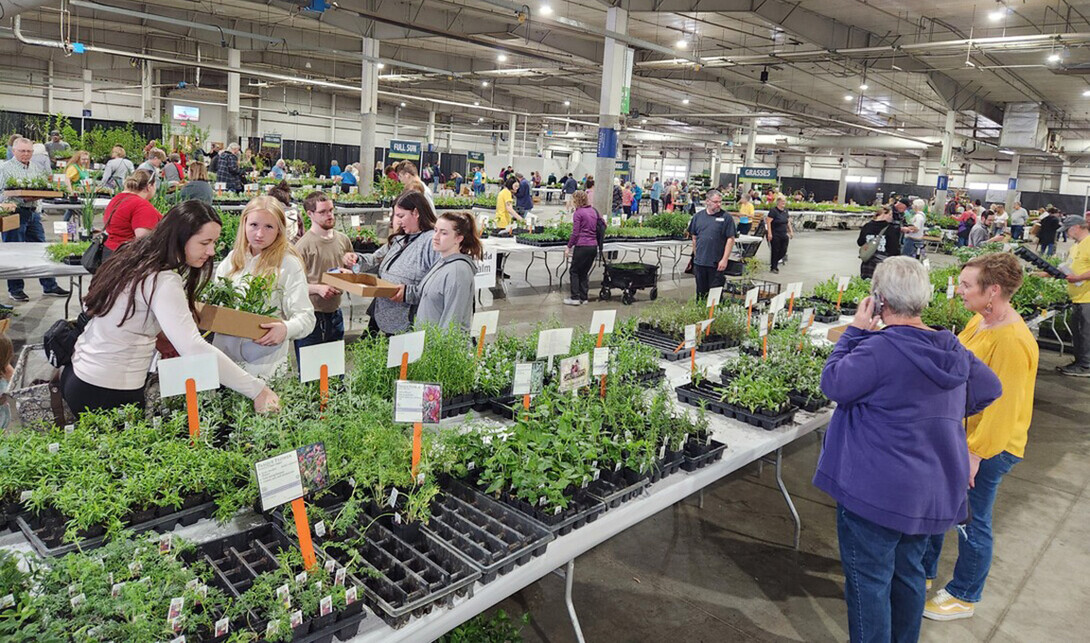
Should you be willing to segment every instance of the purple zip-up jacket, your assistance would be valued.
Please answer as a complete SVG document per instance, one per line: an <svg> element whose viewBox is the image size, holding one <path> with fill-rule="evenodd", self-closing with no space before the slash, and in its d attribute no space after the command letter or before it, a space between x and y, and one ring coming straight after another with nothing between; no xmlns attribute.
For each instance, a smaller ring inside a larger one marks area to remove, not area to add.
<svg viewBox="0 0 1090 643"><path fill-rule="evenodd" d="M597 238L596 234L598 214L596 210L590 206L585 206L576 209L573 213L573 230L567 245L570 248L574 246L597 246Z"/></svg>
<svg viewBox="0 0 1090 643"><path fill-rule="evenodd" d="M813 483L848 510L879 525L907 534L940 534L966 518L969 460L963 417L980 412L1002 394L1001 383L995 374L947 331L931 331L905 326L892 326L880 331L865 331L849 326L837 343L824 368L821 383L823 392L838 404L829 425Z"/></svg>

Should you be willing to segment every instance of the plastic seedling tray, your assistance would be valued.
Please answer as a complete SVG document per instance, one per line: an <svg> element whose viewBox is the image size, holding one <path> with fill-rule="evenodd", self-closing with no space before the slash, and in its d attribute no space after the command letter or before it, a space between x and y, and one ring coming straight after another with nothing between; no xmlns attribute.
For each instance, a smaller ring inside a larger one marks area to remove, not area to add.
<svg viewBox="0 0 1090 643"><path fill-rule="evenodd" d="M727 390L705 381L698 384L693 383L681 385L675 389L679 401L698 407L703 404L708 411L730 418L736 417L735 408L722 400Z"/></svg>
<svg viewBox="0 0 1090 643"><path fill-rule="evenodd" d="M663 459L659 460L654 464L648 481L653 484L665 477L676 473L679 471L684 460L684 455L683 451L671 451L667 450Z"/></svg>
<svg viewBox="0 0 1090 643"><path fill-rule="evenodd" d="M590 495L598 499L609 509L615 508L621 504L640 495L651 482L648 477L626 467L616 472L609 470L603 471L598 480L590 482L587 488Z"/></svg>
<svg viewBox="0 0 1090 643"><path fill-rule="evenodd" d="M276 554L279 550L297 547L296 543L276 525L267 524L198 545L195 553L186 562L202 561L208 564L214 575L213 584L229 595L237 598L252 586L255 579L263 573L278 569ZM332 614L313 617L305 621L293 631L292 643L325 643L335 636L342 641L347 641L357 633L360 623L369 616L363 609L363 601L358 601ZM232 623L232 632L244 626L261 633L266 622L260 615L248 612L245 623ZM321 565L328 557L317 547L315 552Z"/></svg>
<svg viewBox="0 0 1090 643"><path fill-rule="evenodd" d="M657 369L643 373L632 375L629 379L634 382L648 387L653 386L665 378L665 369L661 368L657 368Z"/></svg>
<svg viewBox="0 0 1090 643"><path fill-rule="evenodd" d="M809 412L814 412L827 406L831 403L826 397L822 396L813 397L794 392L789 393L789 401L801 410Z"/></svg>
<svg viewBox="0 0 1090 643"><path fill-rule="evenodd" d="M463 555L427 530L411 525L397 529L383 524L388 518L377 520L368 511L360 513L359 524L367 526L367 534L354 554L378 573L361 578L352 575L353 582L360 586L365 600L385 622L396 628L403 626L414 616L419 616L429 612L438 604L451 605L455 596L467 593L482 574ZM352 526L345 534L345 540L351 542L362 535ZM339 563L344 555L327 540L327 548Z"/></svg>
<svg viewBox="0 0 1090 643"><path fill-rule="evenodd" d="M653 332L640 327L636 332L636 337L638 341L658 350L662 358L668 361L677 361L688 356L688 351L684 350L674 352L679 342L674 341L662 334Z"/></svg>
<svg viewBox="0 0 1090 643"><path fill-rule="evenodd" d="M666 357L666 359L676 360L688 355L688 351L684 349L673 354L682 338L675 337L645 323L641 323L637 330L637 338L656 347L669 345L668 350L674 358ZM738 345L737 341L728 337L716 335L711 335L703 338L697 345L697 352L711 352L725 350ZM649 341L645 341L643 337L647 337Z"/></svg>
<svg viewBox="0 0 1090 643"><path fill-rule="evenodd" d="M761 409L756 412L751 412L747 409L743 409L738 407L734 407L735 418L739 420L766 430L772 430L781 426L788 424L793 420L798 407L788 404L783 409L779 410L774 414Z"/></svg>
<svg viewBox="0 0 1090 643"><path fill-rule="evenodd" d="M433 503L431 520L422 528L461 553L481 570L481 583L487 583L544 553L554 536L544 525L487 496L456 480L446 479L442 484L445 492Z"/></svg>
<svg viewBox="0 0 1090 643"><path fill-rule="evenodd" d="M688 473L704 467L711 463L721 460L727 445L714 439L708 441L706 437L696 436L689 439L684 446L684 459L680 467Z"/></svg>
<svg viewBox="0 0 1090 643"><path fill-rule="evenodd" d="M86 537L73 543L64 543L62 539L65 531L66 518L57 512L48 510L39 516L26 511L14 517L14 522L39 555L46 557L61 556L76 550L86 551L100 547L105 543L106 538L102 530L96 529L86 533ZM144 512L133 512L130 516L148 515L147 519L127 524L126 529L136 533L148 531L164 532L173 530L178 525L186 526L194 524L200 519L209 517L215 512L216 504L212 502L204 502L184 509L161 508Z"/></svg>

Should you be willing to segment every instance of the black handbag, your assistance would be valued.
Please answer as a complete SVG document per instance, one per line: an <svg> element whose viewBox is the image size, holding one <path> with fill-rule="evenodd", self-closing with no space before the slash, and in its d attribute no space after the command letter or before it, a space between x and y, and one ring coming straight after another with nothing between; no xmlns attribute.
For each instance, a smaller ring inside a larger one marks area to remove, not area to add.
<svg viewBox="0 0 1090 643"><path fill-rule="evenodd" d="M98 269L112 253L105 245L108 236L106 230L110 221L118 206L125 199L119 199L107 218L104 223L102 232L93 239L90 245L81 258L81 264L90 274L94 275Z"/></svg>
<svg viewBox="0 0 1090 643"><path fill-rule="evenodd" d="M51 365L57 368L65 367L70 365L78 338L82 333L90 319L85 313L81 312L75 320L60 320L51 325L44 335L43 347L47 358Z"/></svg>

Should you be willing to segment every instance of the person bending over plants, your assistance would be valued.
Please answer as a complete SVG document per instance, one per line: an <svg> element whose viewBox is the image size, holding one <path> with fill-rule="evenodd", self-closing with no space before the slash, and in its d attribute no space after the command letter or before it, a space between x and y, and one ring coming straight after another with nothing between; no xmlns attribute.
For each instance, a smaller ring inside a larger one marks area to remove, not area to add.
<svg viewBox="0 0 1090 643"><path fill-rule="evenodd" d="M84 299L85 313L90 319L76 343L71 364L62 369L62 395L73 413L114 408L129 404L144 405L144 383L155 351L185 355L215 353L219 366L219 374L222 384L254 400L255 411L264 412L277 409L279 398L264 382L245 372L220 351L203 340L193 317L196 295L212 274L211 260L222 224L214 208L200 201L186 201L172 208L152 233L124 245L103 264Z"/></svg>
<svg viewBox="0 0 1090 643"><path fill-rule="evenodd" d="M310 298L305 268L301 256L290 242L286 216L281 202L273 197L259 196L250 201L244 209L233 249L216 269L217 278L230 280L237 286L244 283L251 288L255 279L272 279L267 302L282 320L261 325L268 331L260 339L252 340L217 334L213 343L250 374L263 377L284 372L288 367L288 341L309 336L315 324L315 314Z"/></svg>

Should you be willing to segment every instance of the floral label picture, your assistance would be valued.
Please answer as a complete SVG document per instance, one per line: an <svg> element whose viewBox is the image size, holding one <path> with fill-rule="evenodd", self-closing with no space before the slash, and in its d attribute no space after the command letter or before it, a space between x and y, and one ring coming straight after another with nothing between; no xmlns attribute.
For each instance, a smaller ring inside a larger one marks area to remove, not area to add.
<svg viewBox="0 0 1090 643"><path fill-rule="evenodd" d="M217 621L216 621L214 629L214 636L218 637L223 636L229 633L229 619L225 617Z"/></svg>
<svg viewBox="0 0 1090 643"><path fill-rule="evenodd" d="M291 605L290 587L286 584L276 588L276 594L278 601L282 604L285 609L290 609Z"/></svg>
<svg viewBox="0 0 1090 643"><path fill-rule="evenodd" d="M517 363L515 366L512 389L512 395L536 395L541 393L544 387L544 382L545 362L536 361L535 362Z"/></svg>
<svg viewBox="0 0 1090 643"><path fill-rule="evenodd" d="M576 356L560 360L560 380L559 389L561 392L573 390L585 386L589 383L590 369L590 361L588 352Z"/></svg>
<svg viewBox="0 0 1090 643"><path fill-rule="evenodd" d="M298 627L302 624L303 620L303 615L301 610L297 610L292 612L290 616L290 626L293 630Z"/></svg>
<svg viewBox="0 0 1090 643"><path fill-rule="evenodd" d="M328 472L326 451L322 442L312 444L298 448L297 454L304 496L327 486L328 482Z"/></svg>
<svg viewBox="0 0 1090 643"><path fill-rule="evenodd" d="M394 421L401 423L420 423L432 425L438 425L441 419L442 401L442 390L440 384L399 381L395 384Z"/></svg>
<svg viewBox="0 0 1090 643"><path fill-rule="evenodd" d="M321 599L320 604L320 615L325 616L332 613L333 607L332 600L332 596L326 596Z"/></svg>
<svg viewBox="0 0 1090 643"><path fill-rule="evenodd" d="M182 597L171 598L167 619L168 621L172 621L180 616L184 606L184 598Z"/></svg>

